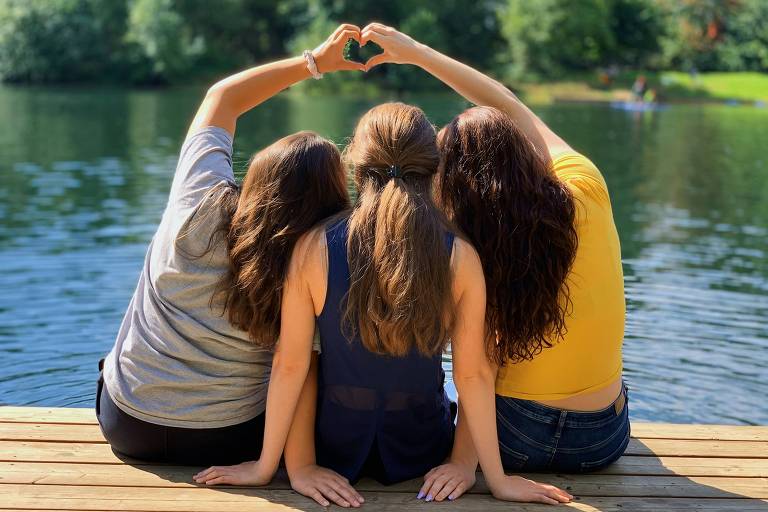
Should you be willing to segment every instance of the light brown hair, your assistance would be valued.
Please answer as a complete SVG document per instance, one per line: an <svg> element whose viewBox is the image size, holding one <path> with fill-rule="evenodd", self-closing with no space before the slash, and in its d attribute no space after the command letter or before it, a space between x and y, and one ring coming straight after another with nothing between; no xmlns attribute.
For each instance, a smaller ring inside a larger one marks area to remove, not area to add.
<svg viewBox="0 0 768 512"><path fill-rule="evenodd" d="M219 292L223 295L225 312L232 324L248 332L250 339L260 346L270 348L277 343L280 328L282 292L293 248L300 237L325 218L349 208L349 199L340 152L334 144L314 133L305 131L285 137L254 155L241 187L232 189L222 196L220 205L225 211L226 224L222 227L229 257L229 269L219 284Z"/></svg>
<svg viewBox="0 0 768 512"><path fill-rule="evenodd" d="M483 266L487 291L486 325L489 336L485 345L489 358L499 364L528 360L555 343L567 332L566 319L571 305L567 278L575 258L578 242L575 226L576 207L571 192L555 175L548 160L537 153L530 141L509 116L492 107L474 107L457 116L440 132L439 143L442 161L437 181L438 201L450 219L477 249Z"/></svg>
<svg viewBox="0 0 768 512"><path fill-rule="evenodd" d="M353 171L354 180L359 196L349 218L348 253L351 279L343 320L347 337L359 335L364 346L374 353L403 356L415 349L423 355L435 355L445 348L455 315L451 291L450 251L446 244L447 221L432 201L432 184L439 162L435 130L419 108L399 103L386 103L369 110L359 121L345 156Z"/></svg>

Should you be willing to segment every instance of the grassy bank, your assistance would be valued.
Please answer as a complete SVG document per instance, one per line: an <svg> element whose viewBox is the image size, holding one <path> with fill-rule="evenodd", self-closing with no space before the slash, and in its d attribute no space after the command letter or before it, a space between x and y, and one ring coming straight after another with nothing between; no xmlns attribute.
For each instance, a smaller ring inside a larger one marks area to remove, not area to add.
<svg viewBox="0 0 768 512"><path fill-rule="evenodd" d="M725 102L734 101L747 103L768 102L768 73L732 72L702 73L694 76L683 72L642 72L648 80L649 87L656 89L662 102L688 102L692 101L715 102ZM608 86L601 83L597 74L572 75L562 80L521 84L516 88L529 101L543 103L558 101L625 101L631 98L630 90L635 77L641 72L626 72L621 74Z"/></svg>

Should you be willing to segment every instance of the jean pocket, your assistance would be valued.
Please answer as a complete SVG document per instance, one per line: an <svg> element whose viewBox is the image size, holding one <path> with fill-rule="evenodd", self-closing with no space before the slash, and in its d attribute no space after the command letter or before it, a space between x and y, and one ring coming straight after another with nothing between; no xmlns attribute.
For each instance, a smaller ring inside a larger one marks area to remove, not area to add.
<svg viewBox="0 0 768 512"><path fill-rule="evenodd" d="M610 464L622 456L627 447L630 436L628 429L620 444L606 456L604 456L599 459L592 461L582 461L580 465L582 471L586 472L598 470Z"/></svg>
<svg viewBox="0 0 768 512"><path fill-rule="evenodd" d="M528 455L520 453L510 448L501 441L499 441L500 453L504 469L511 470L518 470L523 468L527 462L529 457Z"/></svg>

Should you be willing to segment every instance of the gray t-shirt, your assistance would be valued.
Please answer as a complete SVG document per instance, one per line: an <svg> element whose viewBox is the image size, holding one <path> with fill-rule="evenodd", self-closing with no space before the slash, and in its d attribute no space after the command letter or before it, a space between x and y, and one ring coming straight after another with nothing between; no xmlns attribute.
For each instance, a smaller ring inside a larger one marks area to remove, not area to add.
<svg viewBox="0 0 768 512"><path fill-rule="evenodd" d="M118 407L131 416L159 425L192 428L217 428L244 422L264 412L273 353L258 347L249 340L247 333L231 325L222 310L221 300L211 303L217 283L227 269L228 261L223 238L216 234L212 251L201 257L222 219L216 200L234 181L232 166L232 136L221 128L207 127L189 137L183 144L168 203L157 231L150 244L138 284L121 325L114 347L106 359L104 369L105 384Z"/></svg>

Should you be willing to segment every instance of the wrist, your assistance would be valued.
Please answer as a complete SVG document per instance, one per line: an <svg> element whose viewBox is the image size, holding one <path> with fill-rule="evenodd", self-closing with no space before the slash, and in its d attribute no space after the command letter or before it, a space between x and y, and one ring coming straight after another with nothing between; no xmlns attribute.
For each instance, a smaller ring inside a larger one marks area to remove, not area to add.
<svg viewBox="0 0 768 512"><path fill-rule="evenodd" d="M416 42L416 48L411 59L410 64L415 65L424 69L428 64L435 52L432 48L427 45L422 43Z"/></svg>
<svg viewBox="0 0 768 512"><path fill-rule="evenodd" d="M506 476L502 471L500 474L488 475L483 474L487 485L492 494L496 494L503 487Z"/></svg>
<svg viewBox="0 0 768 512"><path fill-rule="evenodd" d="M454 464L461 467L473 472L477 470L477 460L466 457L454 456L452 455L448 460L449 463Z"/></svg>
<svg viewBox="0 0 768 512"><path fill-rule="evenodd" d="M286 464L286 471L288 475L289 479L294 478L298 475L310 468L315 466L315 464L311 462L303 462L305 463L294 464L290 465L290 466Z"/></svg>

